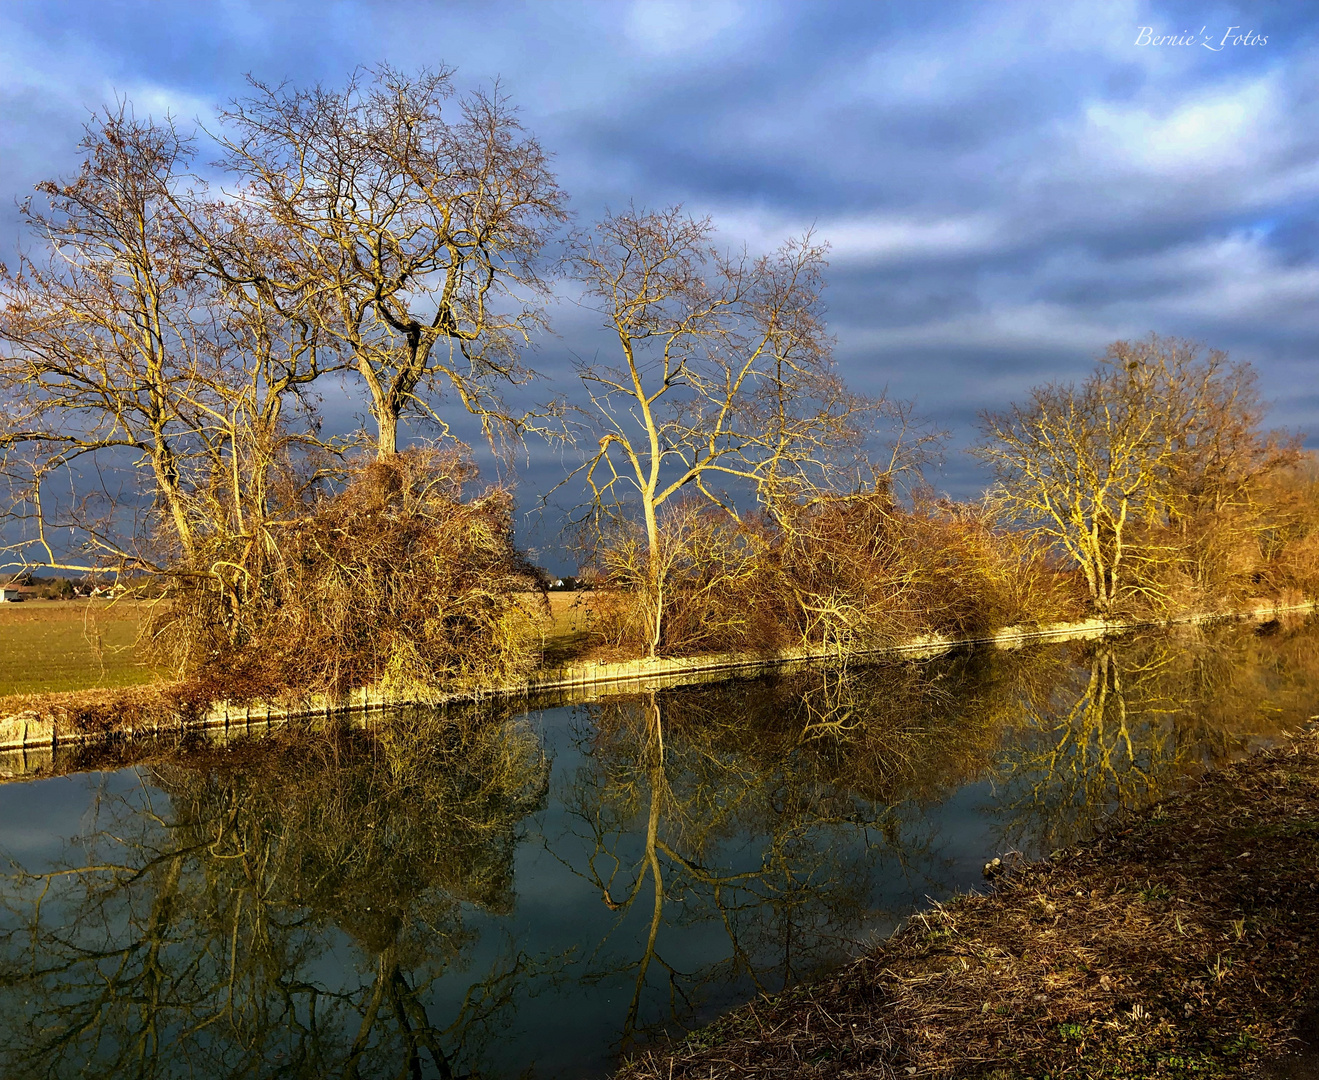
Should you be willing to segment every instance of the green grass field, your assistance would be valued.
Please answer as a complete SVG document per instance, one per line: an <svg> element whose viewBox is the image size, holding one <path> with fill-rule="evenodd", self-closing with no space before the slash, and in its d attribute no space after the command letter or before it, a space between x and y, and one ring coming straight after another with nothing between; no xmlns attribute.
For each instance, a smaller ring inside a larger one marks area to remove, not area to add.
<svg viewBox="0 0 1319 1080"><path fill-rule="evenodd" d="M550 616L544 631L544 661L548 666L582 658L589 645L588 628L593 617L590 606L592 594L584 592L556 592L549 594Z"/></svg>
<svg viewBox="0 0 1319 1080"><path fill-rule="evenodd" d="M0 603L0 696L135 685L153 681L158 674L142 661L134 647L145 606L131 602L110 603L102 600L51 601L35 599L19 603ZM562 662L576 657L585 644L588 618L585 593L556 593L550 595L551 614L545 630L545 653L548 662Z"/></svg>
<svg viewBox="0 0 1319 1080"><path fill-rule="evenodd" d="M152 681L157 674L140 660L134 648L142 616L142 605L122 602L113 604L100 600L51 601L35 599L20 603L0 603L0 696L133 685Z"/></svg>

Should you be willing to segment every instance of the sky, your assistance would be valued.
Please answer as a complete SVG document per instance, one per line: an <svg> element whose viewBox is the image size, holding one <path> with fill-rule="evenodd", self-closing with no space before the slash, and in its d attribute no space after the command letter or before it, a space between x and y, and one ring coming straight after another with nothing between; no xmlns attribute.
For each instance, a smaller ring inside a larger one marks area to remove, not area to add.
<svg viewBox="0 0 1319 1080"><path fill-rule="evenodd" d="M244 91L244 78L337 86L358 65L453 65L459 89L499 82L548 151L580 225L609 208L682 206L717 223L721 243L760 252L808 229L832 245L826 302L840 368L856 389L915 400L917 412L952 435L947 461L930 480L956 498L974 497L988 480L962 448L974 440L977 412L1001 408L1040 382L1083 377L1110 341L1156 333L1196 338L1257 366L1274 424L1307 433L1308 446L1319 447L1319 5L1301 3L917 2L481 2L43 2L6 1L0 21L0 261L21 241L16 202L39 180L75 171L79 133L91 110L126 95L139 111L213 126L215 110ZM595 314L564 303L529 360L554 391L571 392L571 356L594 348ZM533 448L519 494L525 504L553 484L562 467L549 451Z"/></svg>

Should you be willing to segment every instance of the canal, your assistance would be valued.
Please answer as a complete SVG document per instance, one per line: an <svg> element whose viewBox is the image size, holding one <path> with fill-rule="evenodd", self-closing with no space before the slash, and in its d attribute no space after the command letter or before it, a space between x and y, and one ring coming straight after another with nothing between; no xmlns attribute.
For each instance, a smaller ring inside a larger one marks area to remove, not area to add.
<svg viewBox="0 0 1319 1080"><path fill-rule="evenodd" d="M0 1075L19 1077L602 1076L644 1042L684 1033L736 1004L832 970L928 903L980 886L988 859L1034 858L1076 843L1117 810L1138 812L1200 770L1275 739L1319 713L1319 625L1300 620L1133 635L1122 640L966 651L931 660L824 670L528 712L497 704L469 711L404 710L367 730L285 730L261 739L180 747L133 763L0 784Z"/></svg>

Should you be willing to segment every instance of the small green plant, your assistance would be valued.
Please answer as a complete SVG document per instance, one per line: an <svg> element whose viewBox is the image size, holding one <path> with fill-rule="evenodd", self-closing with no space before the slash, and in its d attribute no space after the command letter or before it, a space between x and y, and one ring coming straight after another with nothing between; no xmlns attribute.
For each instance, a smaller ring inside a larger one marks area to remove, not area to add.
<svg viewBox="0 0 1319 1080"><path fill-rule="evenodd" d="M1226 1053L1233 1056L1240 1056L1258 1051L1263 1048L1260 1040L1249 1032L1242 1031L1235 1036L1223 1046Z"/></svg>

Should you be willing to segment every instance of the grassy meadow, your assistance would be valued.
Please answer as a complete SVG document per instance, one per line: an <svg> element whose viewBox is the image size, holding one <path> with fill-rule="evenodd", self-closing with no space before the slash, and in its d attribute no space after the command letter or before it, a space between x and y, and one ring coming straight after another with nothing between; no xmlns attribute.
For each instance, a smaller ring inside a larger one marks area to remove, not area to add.
<svg viewBox="0 0 1319 1080"><path fill-rule="evenodd" d="M158 673L142 661L135 647L144 605L130 601L79 600L57 601L34 599L19 603L0 604L0 696L135 685L152 681ZM590 593L549 593L551 615L546 624L544 648L547 662L562 662L576 657L586 644Z"/></svg>
<svg viewBox="0 0 1319 1080"><path fill-rule="evenodd" d="M543 647L543 663L550 665L583 658L590 648L588 630L592 613L588 605L595 594L588 591L552 592L547 594L550 607L549 618L545 625Z"/></svg>
<svg viewBox="0 0 1319 1080"><path fill-rule="evenodd" d="M134 602L94 600L36 600L0 604L0 696L134 685L152 681L157 674L139 659L135 646L144 606Z"/></svg>

